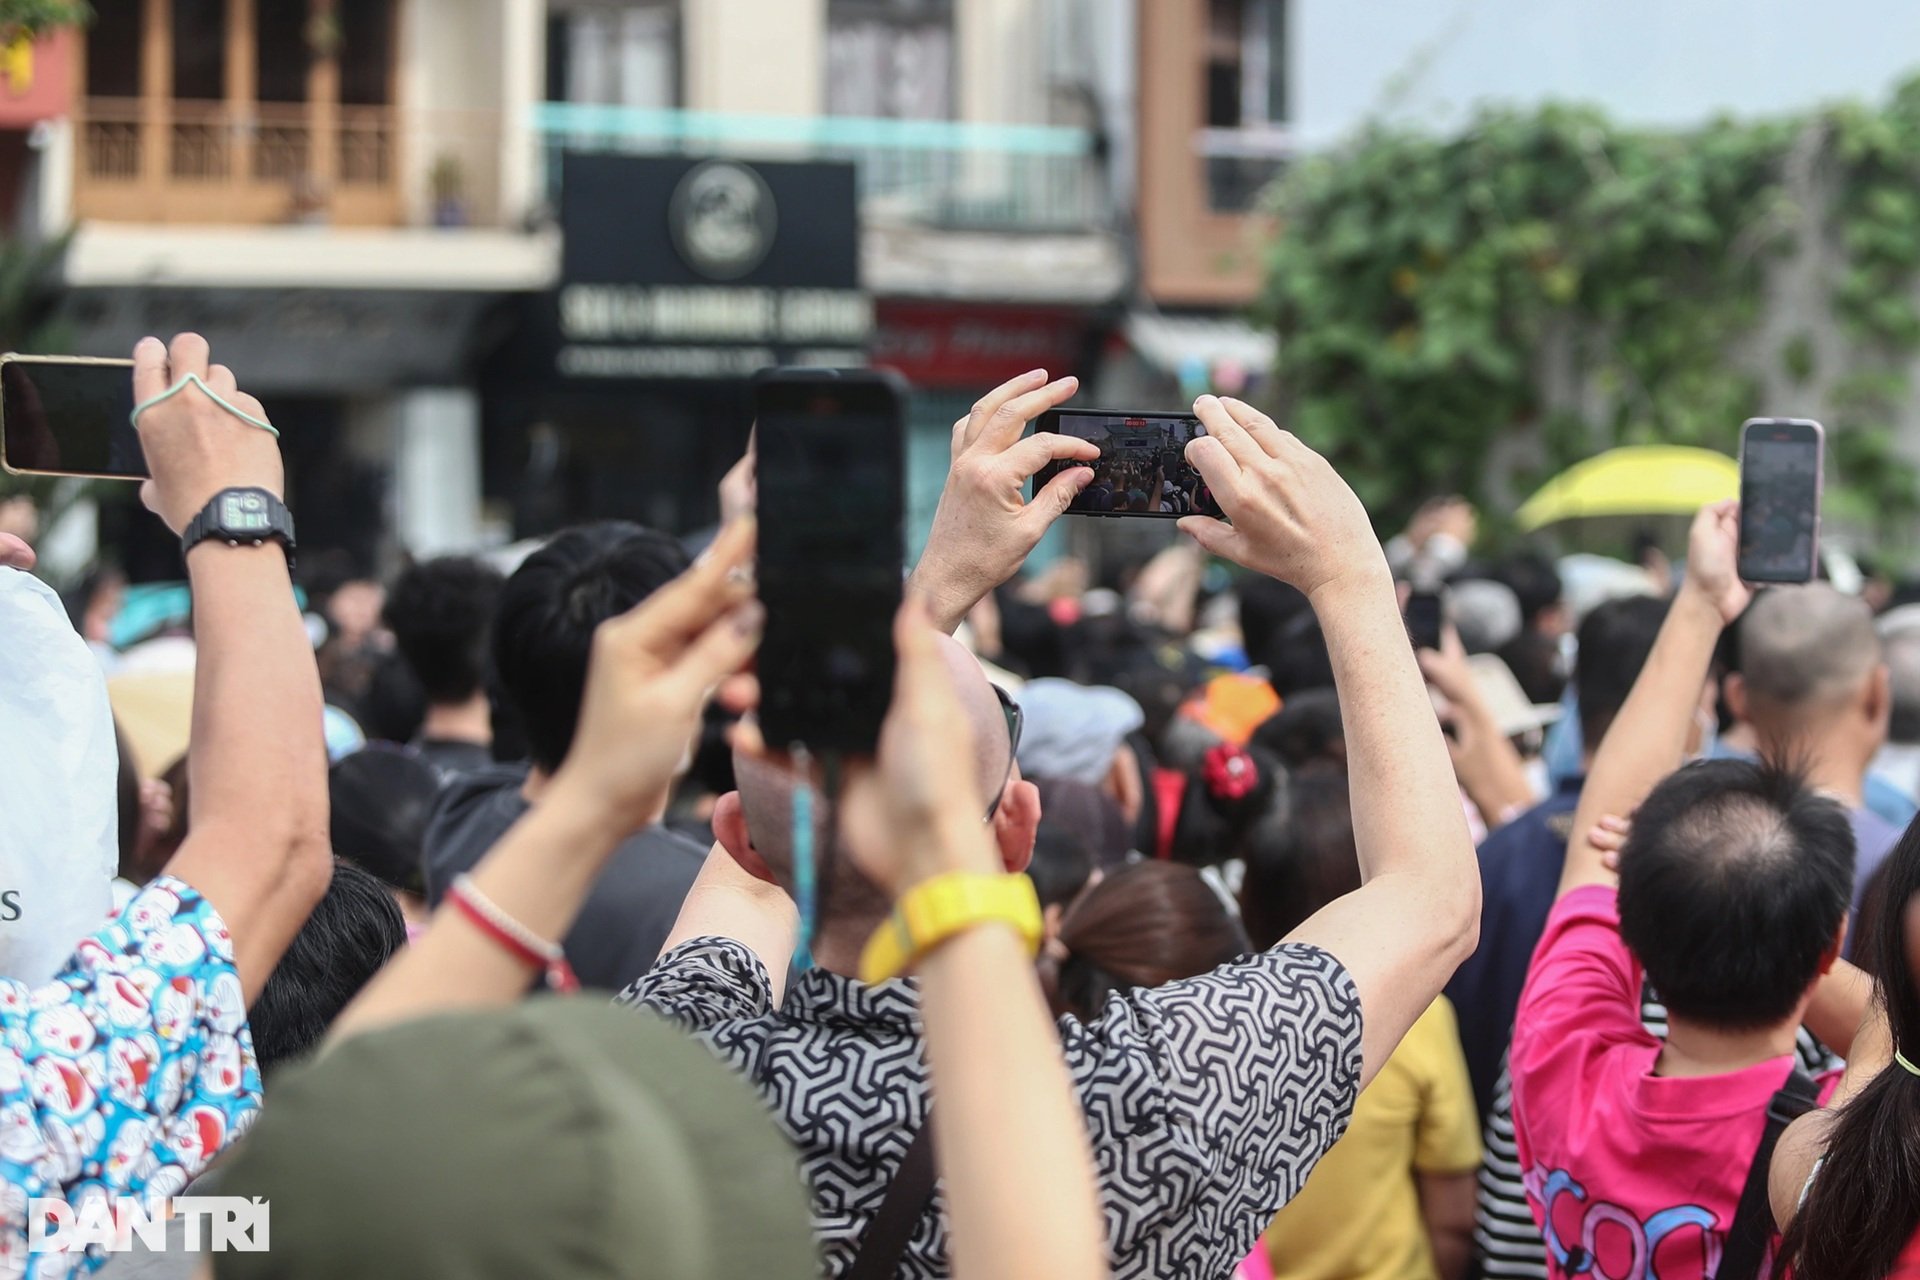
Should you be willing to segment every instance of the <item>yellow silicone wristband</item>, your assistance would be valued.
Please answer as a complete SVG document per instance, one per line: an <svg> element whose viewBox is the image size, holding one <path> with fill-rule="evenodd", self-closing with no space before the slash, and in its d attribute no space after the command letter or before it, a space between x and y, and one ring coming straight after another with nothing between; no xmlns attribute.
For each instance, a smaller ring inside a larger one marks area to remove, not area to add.
<svg viewBox="0 0 1920 1280"><path fill-rule="evenodd" d="M950 873L923 882L900 897L892 914L875 930L861 956L861 979L871 985L900 975L946 940L982 922L999 921L1014 927L1031 951L1037 954L1043 933L1042 914L1032 883L1025 875Z"/></svg>

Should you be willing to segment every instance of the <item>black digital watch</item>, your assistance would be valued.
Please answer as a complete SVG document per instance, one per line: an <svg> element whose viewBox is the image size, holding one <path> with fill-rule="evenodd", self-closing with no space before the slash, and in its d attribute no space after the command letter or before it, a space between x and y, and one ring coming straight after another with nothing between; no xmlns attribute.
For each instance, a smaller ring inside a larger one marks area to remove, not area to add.
<svg viewBox="0 0 1920 1280"><path fill-rule="evenodd" d="M279 541L284 549L289 569L294 567L296 545L293 520L286 506L270 492L259 487L228 488L216 494L187 527L182 536L183 556L203 541L217 539L233 546L259 546L271 540Z"/></svg>

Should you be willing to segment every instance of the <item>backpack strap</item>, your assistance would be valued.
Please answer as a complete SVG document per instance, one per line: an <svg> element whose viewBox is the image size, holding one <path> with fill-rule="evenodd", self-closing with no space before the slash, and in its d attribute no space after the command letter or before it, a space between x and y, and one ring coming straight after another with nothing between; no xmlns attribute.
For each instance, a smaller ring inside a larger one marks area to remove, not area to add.
<svg viewBox="0 0 1920 1280"><path fill-rule="evenodd" d="M892 1280L905 1254L917 1222L931 1205L937 1177L933 1147L930 1111L908 1148L890 1182L881 1203L862 1238L853 1261L841 1280Z"/></svg>
<svg viewBox="0 0 1920 1280"><path fill-rule="evenodd" d="M1818 1086L1796 1059L1790 1075L1768 1104L1765 1128L1733 1219L1726 1234L1722 1256L1714 1280L1758 1280L1760 1269L1775 1232L1768 1190L1772 1156L1780 1136L1793 1120L1819 1107Z"/></svg>

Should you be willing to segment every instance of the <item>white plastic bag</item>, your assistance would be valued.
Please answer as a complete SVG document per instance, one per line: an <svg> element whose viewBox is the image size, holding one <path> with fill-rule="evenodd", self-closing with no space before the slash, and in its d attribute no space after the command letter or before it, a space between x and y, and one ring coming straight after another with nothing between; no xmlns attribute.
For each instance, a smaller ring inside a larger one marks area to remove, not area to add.
<svg viewBox="0 0 1920 1280"><path fill-rule="evenodd" d="M110 882L118 863L117 753L105 684L98 662L73 628L55 592L29 574L0 567L0 975L37 985L50 979L67 960L79 940L102 926L111 908Z"/></svg>

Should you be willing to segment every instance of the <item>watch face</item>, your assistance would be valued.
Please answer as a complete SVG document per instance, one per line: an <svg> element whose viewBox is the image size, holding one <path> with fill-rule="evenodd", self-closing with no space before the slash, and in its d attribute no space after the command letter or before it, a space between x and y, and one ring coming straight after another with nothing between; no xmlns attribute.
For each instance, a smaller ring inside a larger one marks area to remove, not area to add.
<svg viewBox="0 0 1920 1280"><path fill-rule="evenodd" d="M259 494L227 494L222 499L220 524L226 532L248 534L269 532L272 524L266 501Z"/></svg>

